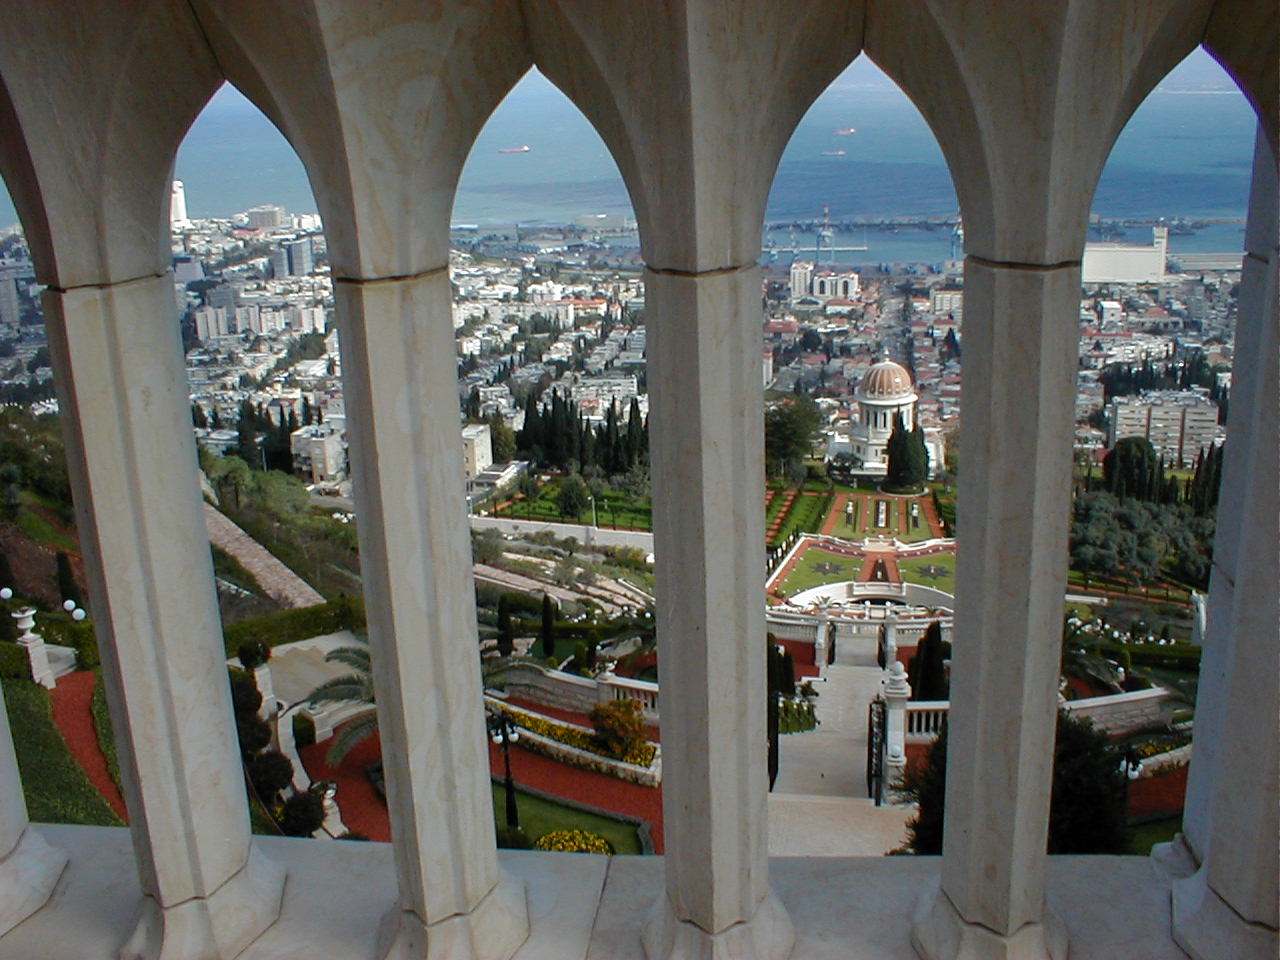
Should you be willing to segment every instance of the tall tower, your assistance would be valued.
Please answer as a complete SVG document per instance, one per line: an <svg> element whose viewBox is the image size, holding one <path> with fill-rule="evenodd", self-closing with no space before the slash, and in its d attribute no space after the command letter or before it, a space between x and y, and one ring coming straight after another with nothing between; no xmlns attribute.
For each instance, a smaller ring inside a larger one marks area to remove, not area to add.
<svg viewBox="0 0 1280 960"><path fill-rule="evenodd" d="M180 179L172 182L170 215L171 227L179 227L188 224L188 219L184 185Z"/></svg>

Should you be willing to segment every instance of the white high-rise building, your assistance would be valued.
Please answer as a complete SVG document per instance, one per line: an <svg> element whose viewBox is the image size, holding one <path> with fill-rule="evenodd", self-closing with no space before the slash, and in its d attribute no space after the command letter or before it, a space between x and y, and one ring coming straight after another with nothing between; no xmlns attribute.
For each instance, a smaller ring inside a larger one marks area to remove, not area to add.
<svg viewBox="0 0 1280 960"><path fill-rule="evenodd" d="M171 227L176 229L189 224L183 180L172 180L170 216Z"/></svg>

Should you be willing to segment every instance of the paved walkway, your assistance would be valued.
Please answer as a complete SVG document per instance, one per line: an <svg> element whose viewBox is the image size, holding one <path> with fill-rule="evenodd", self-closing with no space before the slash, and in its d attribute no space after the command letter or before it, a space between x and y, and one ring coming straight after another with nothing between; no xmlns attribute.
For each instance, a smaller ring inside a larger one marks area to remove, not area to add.
<svg viewBox="0 0 1280 960"><path fill-rule="evenodd" d="M914 812L911 807L888 805L877 808L867 794L865 776L868 704L879 691L882 673L875 661L871 643L854 654L855 665L834 664L826 668L826 682L814 682L820 695L815 706L820 725L816 731L780 737L780 772L769 800L769 852L771 856L877 856L903 844L905 822Z"/></svg>
<svg viewBox="0 0 1280 960"><path fill-rule="evenodd" d="M233 557L251 574L269 597L283 607L298 608L319 605L325 602L325 598L228 518L206 502L205 513L210 542Z"/></svg>

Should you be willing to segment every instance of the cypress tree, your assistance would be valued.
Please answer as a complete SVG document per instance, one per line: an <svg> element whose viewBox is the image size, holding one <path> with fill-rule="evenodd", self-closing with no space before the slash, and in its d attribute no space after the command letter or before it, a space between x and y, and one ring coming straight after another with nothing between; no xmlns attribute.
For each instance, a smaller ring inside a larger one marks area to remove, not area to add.
<svg viewBox="0 0 1280 960"><path fill-rule="evenodd" d="M72 600L78 605L83 605L81 594L75 580L68 554L59 550L56 555L56 580L60 598Z"/></svg>
<svg viewBox="0 0 1280 960"><path fill-rule="evenodd" d="M631 469L641 458L645 439L644 434L643 420L637 399L633 397L630 406L626 436L626 462L625 469Z"/></svg>
<svg viewBox="0 0 1280 960"><path fill-rule="evenodd" d="M544 593L542 600L540 637L543 654L549 658L555 655L556 640L555 613L550 595Z"/></svg>
<svg viewBox="0 0 1280 960"><path fill-rule="evenodd" d="M510 657L514 650L514 631L510 611L510 606L507 594L502 594L499 599L498 612L498 627L497 648L501 656Z"/></svg>
<svg viewBox="0 0 1280 960"><path fill-rule="evenodd" d="M913 486L912 441L900 415L895 413L892 431L886 446L887 461L886 478L886 489L893 491L905 490Z"/></svg>
<svg viewBox="0 0 1280 960"><path fill-rule="evenodd" d="M936 701L949 699L949 685L946 678L944 662L948 654L947 645L942 638L941 627L939 621L933 621L924 632L908 667L909 681L912 687L912 699L920 701Z"/></svg>

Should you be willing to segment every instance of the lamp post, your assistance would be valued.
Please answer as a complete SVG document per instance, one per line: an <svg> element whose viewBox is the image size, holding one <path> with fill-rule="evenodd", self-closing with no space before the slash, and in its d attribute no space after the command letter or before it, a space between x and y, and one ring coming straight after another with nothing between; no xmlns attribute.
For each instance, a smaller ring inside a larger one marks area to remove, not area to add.
<svg viewBox="0 0 1280 960"><path fill-rule="evenodd" d="M512 831L519 830L520 826L510 762L510 744L519 740L518 728L508 715L498 710L488 712L487 724L492 741L501 747L504 761L505 810L507 830Z"/></svg>
<svg viewBox="0 0 1280 960"><path fill-rule="evenodd" d="M589 494L588 496L591 505L593 520L592 526L598 528L598 519L594 495Z"/></svg>

